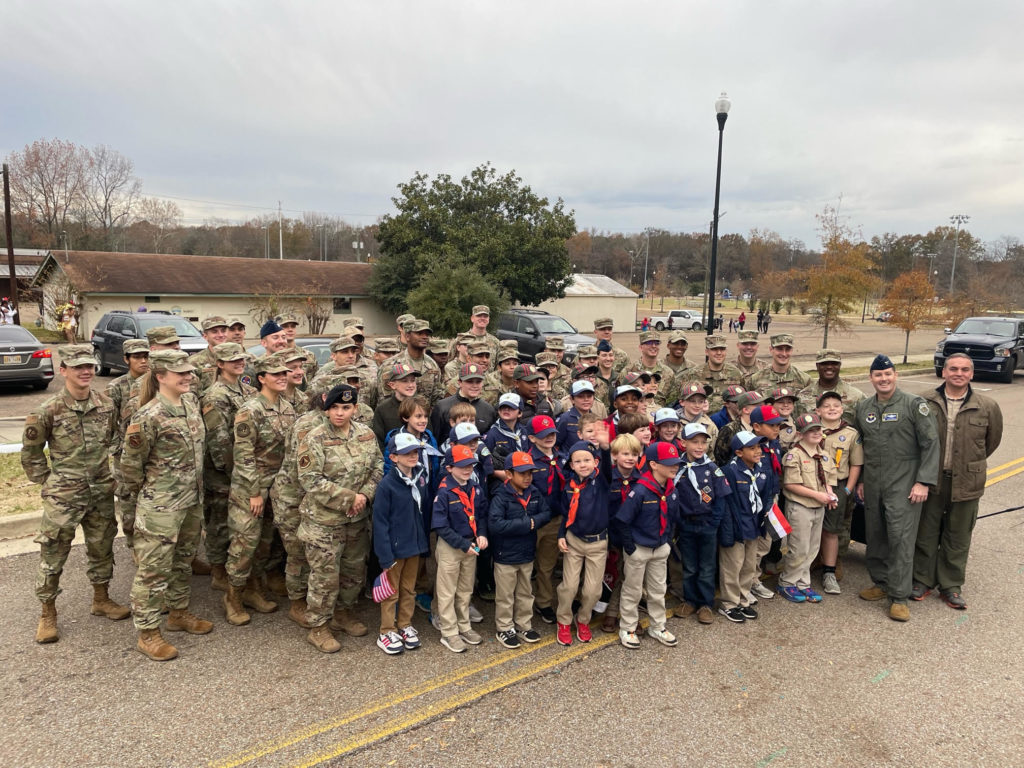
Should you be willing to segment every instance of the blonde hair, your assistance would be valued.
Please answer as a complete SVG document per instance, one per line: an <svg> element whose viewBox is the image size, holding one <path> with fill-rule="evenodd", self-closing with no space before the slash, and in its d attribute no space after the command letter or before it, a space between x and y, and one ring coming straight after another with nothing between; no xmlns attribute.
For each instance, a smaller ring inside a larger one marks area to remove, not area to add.
<svg viewBox="0 0 1024 768"><path fill-rule="evenodd" d="M159 385L152 370L145 373L141 378L140 386L139 403L140 408L154 398L159 388Z"/></svg>
<svg viewBox="0 0 1024 768"><path fill-rule="evenodd" d="M464 402L456 402L451 408L448 414L449 422L453 424L469 421L475 422L476 418L476 409L472 404Z"/></svg>
<svg viewBox="0 0 1024 768"><path fill-rule="evenodd" d="M613 457L622 453L630 453L639 457L642 452L642 446L640 440L630 433L619 434L611 443L610 448Z"/></svg>

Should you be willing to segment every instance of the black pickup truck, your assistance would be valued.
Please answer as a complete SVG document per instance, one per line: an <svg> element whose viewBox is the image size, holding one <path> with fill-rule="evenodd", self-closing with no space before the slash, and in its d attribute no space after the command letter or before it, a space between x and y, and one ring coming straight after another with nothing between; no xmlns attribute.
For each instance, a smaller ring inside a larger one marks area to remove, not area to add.
<svg viewBox="0 0 1024 768"><path fill-rule="evenodd" d="M937 343L934 355L935 374L940 378L946 357L954 353L964 353L972 359L976 373L991 374L1001 382L1012 383L1015 369L1024 368L1024 318L1010 317L984 317L965 318L954 330L946 329L947 336Z"/></svg>

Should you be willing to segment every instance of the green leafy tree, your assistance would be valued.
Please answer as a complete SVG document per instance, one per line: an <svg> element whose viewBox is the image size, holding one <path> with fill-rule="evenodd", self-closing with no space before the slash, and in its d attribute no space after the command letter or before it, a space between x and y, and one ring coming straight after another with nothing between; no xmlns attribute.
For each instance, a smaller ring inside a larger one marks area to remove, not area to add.
<svg viewBox="0 0 1024 768"><path fill-rule="evenodd" d="M429 319L434 335L451 337L467 329L472 307L478 304L487 304L495 318L508 307L508 302L492 284L488 282L475 266L461 263L454 259L443 259L430 266L417 285L408 295L407 309L416 316Z"/></svg>
<svg viewBox="0 0 1024 768"><path fill-rule="evenodd" d="M484 280L495 286L508 303L535 305L547 299L561 297L570 282L571 263L566 242L577 232L572 212L566 213L561 198L551 206L546 198L538 197L513 170L501 176L488 162L457 182L446 174L439 174L432 180L421 172L399 187L400 195L392 199L399 213L383 217L377 234L381 252L370 283L370 293L388 310L396 313L410 307L407 298L435 263L449 261L474 267Z"/></svg>

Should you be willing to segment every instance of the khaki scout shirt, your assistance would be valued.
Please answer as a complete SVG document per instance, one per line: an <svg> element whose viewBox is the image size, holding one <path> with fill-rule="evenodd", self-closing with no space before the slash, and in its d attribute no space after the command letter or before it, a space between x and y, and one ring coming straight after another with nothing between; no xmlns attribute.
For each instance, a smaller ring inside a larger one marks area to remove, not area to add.
<svg viewBox="0 0 1024 768"><path fill-rule="evenodd" d="M862 466L864 462L863 448L861 443L859 434L856 429L843 420L838 427L831 429L823 426L824 436L822 447L825 453L832 458L837 467L837 477L839 482L845 481L849 477L851 466Z"/></svg>
<svg viewBox="0 0 1024 768"><path fill-rule="evenodd" d="M782 461L783 473L782 478L784 498L810 508L824 507L824 505L804 496L791 491L784 486L788 484L799 484L817 492L830 492L832 487L837 485L836 467L833 461L825 452L820 445L810 450L802 443L798 443L785 454ZM821 483L817 468L819 461L824 471L826 484Z"/></svg>

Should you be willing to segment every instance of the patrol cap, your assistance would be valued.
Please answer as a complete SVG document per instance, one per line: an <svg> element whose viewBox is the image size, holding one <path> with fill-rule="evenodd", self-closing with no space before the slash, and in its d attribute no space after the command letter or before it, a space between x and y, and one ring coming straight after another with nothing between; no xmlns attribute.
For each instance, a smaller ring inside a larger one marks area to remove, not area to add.
<svg viewBox="0 0 1024 768"><path fill-rule="evenodd" d="M498 404L499 411L503 407L510 407L522 411L522 400L518 394L514 393L504 393L499 397Z"/></svg>
<svg viewBox="0 0 1024 768"><path fill-rule="evenodd" d="M415 319L405 326L406 333L433 333L430 327L429 321L422 319Z"/></svg>
<svg viewBox="0 0 1024 768"><path fill-rule="evenodd" d="M461 332L456 335L455 341L455 345L469 345L471 341L475 338L472 333L465 332Z"/></svg>
<svg viewBox="0 0 1024 768"><path fill-rule="evenodd" d="M472 466L479 463L474 451L467 446L456 444L446 450L444 460L445 466L452 466L463 467Z"/></svg>
<svg viewBox="0 0 1024 768"><path fill-rule="evenodd" d="M341 336L354 339L357 343L361 344L365 338L360 327L356 326L350 326L343 328Z"/></svg>
<svg viewBox="0 0 1024 768"><path fill-rule="evenodd" d="M654 343L661 344L661 339L660 334L656 331L649 330L641 333L639 337L640 344Z"/></svg>
<svg viewBox="0 0 1024 768"><path fill-rule="evenodd" d="M711 350L709 349L727 348L727 341L725 337L721 335L711 335L706 337L705 348Z"/></svg>
<svg viewBox="0 0 1024 768"><path fill-rule="evenodd" d="M742 386L736 385L729 385L723 392L723 399L727 402L736 402L737 398L746 391Z"/></svg>
<svg viewBox="0 0 1024 768"><path fill-rule="evenodd" d="M433 339L430 343L428 350L431 354L448 356L449 352L449 340L445 339Z"/></svg>
<svg viewBox="0 0 1024 768"><path fill-rule="evenodd" d="M188 354L181 350L167 349L150 352L150 371L157 372L167 371L179 373L190 373L196 370L195 367L188 362Z"/></svg>
<svg viewBox="0 0 1024 768"><path fill-rule="evenodd" d="M565 351L565 346L564 337L555 335L547 337L545 343L545 349L552 351Z"/></svg>
<svg viewBox="0 0 1024 768"><path fill-rule="evenodd" d="M497 355L496 360L497 364L510 360L514 360L518 361L518 351L516 348L501 346Z"/></svg>
<svg viewBox="0 0 1024 768"><path fill-rule="evenodd" d="M678 343L684 344L688 346L688 341L684 332L678 330L674 330L669 335L667 340L669 344Z"/></svg>
<svg viewBox="0 0 1024 768"><path fill-rule="evenodd" d="M519 381L536 381L542 376L534 365L528 364L520 364L514 369L513 376L514 380Z"/></svg>
<svg viewBox="0 0 1024 768"><path fill-rule="evenodd" d="M240 325L243 329L246 328L246 324L243 320L239 319L235 319L230 321L229 328L233 328Z"/></svg>
<svg viewBox="0 0 1024 768"><path fill-rule="evenodd" d="M574 379L579 379L582 377L590 375L595 375L600 371L596 365L585 365L581 363L577 363L573 368L572 375Z"/></svg>
<svg viewBox="0 0 1024 768"><path fill-rule="evenodd" d="M805 413L798 417L795 422L795 426L799 432L803 433L811 429L817 428L821 428L821 422L819 417L813 413Z"/></svg>
<svg viewBox="0 0 1024 768"><path fill-rule="evenodd" d="M453 428L452 433L455 442L461 444L465 444L481 437L480 433L474 423L470 422L463 422L458 424Z"/></svg>
<svg viewBox="0 0 1024 768"><path fill-rule="evenodd" d="M229 327L227 319L221 316L216 315L212 315L205 318L201 323L201 327L204 332L219 327Z"/></svg>
<svg viewBox="0 0 1024 768"><path fill-rule="evenodd" d="M148 341L144 339L128 339L123 342L122 349L124 355L143 353L148 353L150 349Z"/></svg>
<svg viewBox="0 0 1024 768"><path fill-rule="evenodd" d="M734 435L731 441L731 447L734 451L757 445L761 445L768 442L767 438L763 436L759 436L749 431L741 430Z"/></svg>
<svg viewBox="0 0 1024 768"><path fill-rule="evenodd" d="M875 357L870 366L869 370L872 372L880 370L884 370L894 368L894 365L889 357L883 354L880 354Z"/></svg>
<svg viewBox="0 0 1024 768"><path fill-rule="evenodd" d="M624 384L616 387L614 399L616 399L632 392L642 397L642 390L632 384Z"/></svg>
<svg viewBox="0 0 1024 768"><path fill-rule="evenodd" d="M842 359L841 354L838 350L832 349L822 349L817 352L816 359L816 363L832 362L841 363Z"/></svg>
<svg viewBox="0 0 1024 768"><path fill-rule="evenodd" d="M648 461L670 466L680 465L683 461L679 455L677 447L674 444L662 441L651 443L645 450L645 456Z"/></svg>
<svg viewBox="0 0 1024 768"><path fill-rule="evenodd" d="M792 399L794 402L798 400L798 394L794 389L787 387L780 387L774 390L773 390L770 396L770 400L773 402L786 398Z"/></svg>
<svg viewBox="0 0 1024 768"><path fill-rule="evenodd" d="M472 316L486 315L490 316L490 310L488 306L484 305L475 305L472 309Z"/></svg>
<svg viewBox="0 0 1024 768"><path fill-rule="evenodd" d="M286 364L298 360L307 361L307 356L302 347L296 345L295 347L287 348L275 354L280 358L280 361Z"/></svg>
<svg viewBox="0 0 1024 768"><path fill-rule="evenodd" d="M698 396L707 397L713 391L711 385L704 385L698 382L690 382L682 386L679 400L684 401L693 397Z"/></svg>
<svg viewBox="0 0 1024 768"><path fill-rule="evenodd" d="M150 344L161 344L166 345L175 343L180 341L173 326L169 325L156 326L147 330L145 334Z"/></svg>
<svg viewBox="0 0 1024 768"><path fill-rule="evenodd" d="M575 381L574 381L571 387L571 396L576 397L585 394L589 394L593 395L595 391L593 384L589 381L584 379Z"/></svg>
<svg viewBox="0 0 1024 768"><path fill-rule="evenodd" d="M499 347L504 348L509 348L514 349L518 351L518 341L514 339L503 339L499 341Z"/></svg>
<svg viewBox="0 0 1024 768"><path fill-rule="evenodd" d="M770 341L771 347L787 346L792 347L794 346L794 339L792 334L786 333L782 333L771 336Z"/></svg>
<svg viewBox="0 0 1024 768"><path fill-rule="evenodd" d="M557 368L558 362L556 357L553 352L540 352L535 357L535 363L537 367L553 367Z"/></svg>
<svg viewBox="0 0 1024 768"><path fill-rule="evenodd" d="M551 417L546 415L536 415L530 419L530 430L533 435L538 438L542 438L554 433L556 429L555 423Z"/></svg>
<svg viewBox="0 0 1024 768"><path fill-rule="evenodd" d="M385 452L388 455L402 455L414 452L419 450L421 446L420 440L406 432L396 432L388 442Z"/></svg>
<svg viewBox="0 0 1024 768"><path fill-rule="evenodd" d="M766 424L780 424L785 420L772 405L763 405L753 409L749 418L751 424L765 423Z"/></svg>
<svg viewBox="0 0 1024 768"><path fill-rule="evenodd" d="M239 360L248 360L251 356L246 352L242 346L234 342L224 342L213 347L212 352L217 361L227 362Z"/></svg>
<svg viewBox="0 0 1024 768"><path fill-rule="evenodd" d="M323 405L324 410L328 410L333 404L354 404L358 403L358 389L347 384L338 384L331 389L325 397Z"/></svg>
<svg viewBox="0 0 1024 768"><path fill-rule="evenodd" d="M351 316L343 320L343 328L355 327L363 331L365 325L363 318L358 316Z"/></svg>
<svg viewBox="0 0 1024 768"><path fill-rule="evenodd" d="M817 396L816 401L816 406L820 406L824 400L831 398L838 399L841 403L843 398L841 394L833 390L829 390L821 393Z"/></svg>
<svg viewBox="0 0 1024 768"><path fill-rule="evenodd" d="M755 390L750 390L744 392L736 397L735 402L740 407L762 404L767 399Z"/></svg>
<svg viewBox="0 0 1024 768"><path fill-rule="evenodd" d="M92 344L75 344L58 347L58 353L61 359L61 363L67 367L71 367L88 364L93 365L97 365L99 361L95 358Z"/></svg>
<svg viewBox="0 0 1024 768"><path fill-rule="evenodd" d="M661 408L656 411L654 415L654 424L657 425L668 422L672 422L679 423L680 420L678 415L674 409L670 408Z"/></svg>
<svg viewBox="0 0 1024 768"><path fill-rule="evenodd" d="M741 343L758 342L759 338L758 332L754 330L742 330L738 332L738 342Z"/></svg>
<svg viewBox="0 0 1024 768"><path fill-rule="evenodd" d="M358 343L351 336L343 335L337 338L332 340L329 345L329 349L332 353L342 351L346 349L353 349L358 347Z"/></svg>
<svg viewBox="0 0 1024 768"><path fill-rule="evenodd" d="M289 313L281 315L278 319L278 324L282 327L289 324L293 324L297 326L300 323L298 318L295 314Z"/></svg>
<svg viewBox="0 0 1024 768"><path fill-rule="evenodd" d="M396 319L396 325L401 327L404 329L407 324L416 319L413 314L406 313L399 315Z"/></svg>
<svg viewBox="0 0 1024 768"><path fill-rule="evenodd" d="M492 354L492 350L489 344L485 341L472 341L467 346L467 353L470 355L480 355L485 354L489 356Z"/></svg>
<svg viewBox="0 0 1024 768"><path fill-rule="evenodd" d="M577 348L577 358L581 359L585 358L588 359L597 357L597 348L593 345L585 345Z"/></svg>
<svg viewBox="0 0 1024 768"><path fill-rule="evenodd" d="M477 379L481 380L485 378L486 369L483 367L474 363L466 363L461 366L459 373L459 380L464 381Z"/></svg>
<svg viewBox="0 0 1024 768"><path fill-rule="evenodd" d="M274 374L281 373L287 373L289 370L277 353L257 358L254 363L256 373Z"/></svg>
<svg viewBox="0 0 1024 768"><path fill-rule="evenodd" d="M419 377L423 374L405 363L397 363L387 368L383 374L382 378L385 383L392 381L400 380L410 376Z"/></svg>
<svg viewBox="0 0 1024 768"><path fill-rule="evenodd" d="M534 462L530 454L522 451L517 451L510 454L505 460L504 467L505 471L524 472L535 471L539 469Z"/></svg>
<svg viewBox="0 0 1024 768"><path fill-rule="evenodd" d="M683 429L683 438L686 440L690 440L700 435L703 435L710 438L710 434L705 425L699 422L693 422L685 425Z"/></svg>
<svg viewBox="0 0 1024 768"><path fill-rule="evenodd" d="M338 378L344 378L347 380L355 379L361 381L359 370L355 365L347 365L345 366L337 367L333 369L333 374Z"/></svg>
<svg viewBox="0 0 1024 768"><path fill-rule="evenodd" d="M612 319L607 317L595 319L594 324L594 329L598 330L606 328L613 328L614 324Z"/></svg>
<svg viewBox="0 0 1024 768"><path fill-rule="evenodd" d="M393 337L383 337L375 340L375 351L385 353L397 354L401 351L401 347L397 339Z"/></svg>

